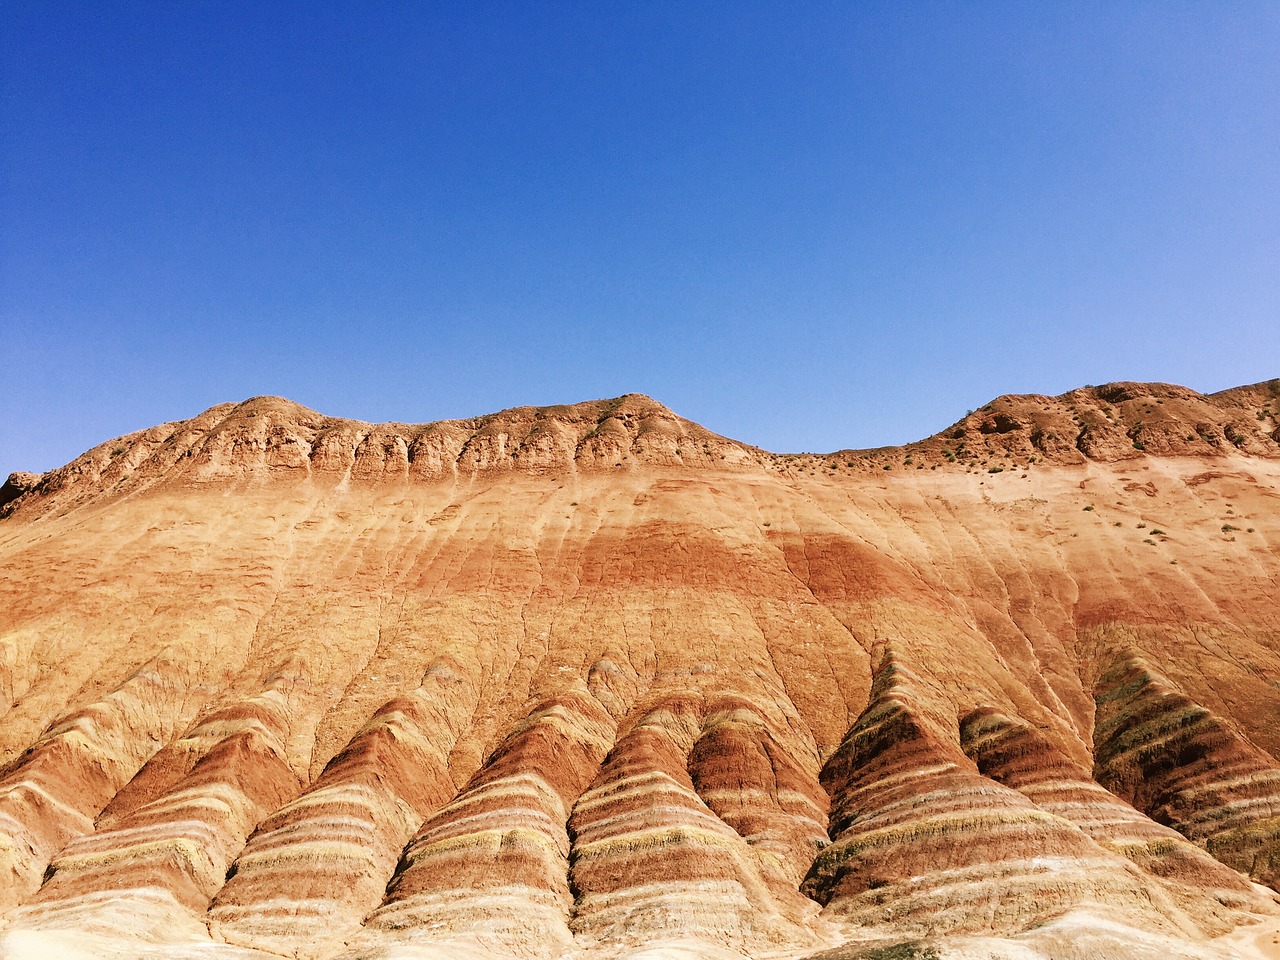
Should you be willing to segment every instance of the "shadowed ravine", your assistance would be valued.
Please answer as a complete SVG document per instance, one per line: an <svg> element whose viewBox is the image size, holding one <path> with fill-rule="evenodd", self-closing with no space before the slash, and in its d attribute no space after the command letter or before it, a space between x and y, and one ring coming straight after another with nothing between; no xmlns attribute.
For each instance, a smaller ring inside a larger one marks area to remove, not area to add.
<svg viewBox="0 0 1280 960"><path fill-rule="evenodd" d="M0 957L198 958L715 957L1251 958L1280 922L1280 381L1205 396L1171 385L1116 384L1050 397L1003 397L932 438L897 449L779 456L713 434L641 396L418 426L334 420L279 399L258 398L105 443L58 471L13 476L0 493Z"/></svg>

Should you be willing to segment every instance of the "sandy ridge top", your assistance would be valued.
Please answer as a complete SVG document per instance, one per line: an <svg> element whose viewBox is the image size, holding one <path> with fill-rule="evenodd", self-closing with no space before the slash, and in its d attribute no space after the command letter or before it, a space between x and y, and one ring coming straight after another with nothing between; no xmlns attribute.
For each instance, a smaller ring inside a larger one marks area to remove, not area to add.
<svg viewBox="0 0 1280 960"><path fill-rule="evenodd" d="M1263 458L1280 458L1280 378L1206 395L1172 384L1123 382L1083 387L1055 397L1034 394L1001 396L927 439L899 446L821 454L774 454L714 433L641 393L568 405L518 407L475 418L416 424L367 422L327 416L284 398L262 397L216 405L191 419L166 423L101 443L66 465L43 474L14 472L0 489L0 518L22 513L31 515L162 484L306 477L336 482L431 481L490 472L547 473L580 470L636 469L649 465L740 470L778 470L801 477L805 472L910 469L1020 469L1032 465L1119 461L1152 456L1220 457L1235 452Z"/></svg>

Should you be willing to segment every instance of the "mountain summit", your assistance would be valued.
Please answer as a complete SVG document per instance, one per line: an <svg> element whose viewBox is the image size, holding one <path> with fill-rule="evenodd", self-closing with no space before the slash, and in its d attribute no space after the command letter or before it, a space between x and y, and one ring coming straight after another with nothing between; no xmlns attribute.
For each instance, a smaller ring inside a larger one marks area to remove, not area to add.
<svg viewBox="0 0 1280 960"><path fill-rule="evenodd" d="M909 458L916 468L997 463L1076 463L1133 459L1146 455L1216 457L1233 450L1264 458L1280 457L1280 379L1206 396L1168 384L1117 383L1079 389L1060 396L1008 395L1000 397L931 438L902 446L831 454L775 454L717 435L642 394L568 405L514 408L477 418L420 424L372 423L324 416L289 400L270 396L217 405L188 420L165 424L102 443L64 467L42 475L15 472L0 491L0 516L17 509L16 500L63 504L107 494L131 493L159 483L294 477L335 481L426 482L492 472L550 473L564 471L670 466L794 470L821 464L836 470L876 468Z"/></svg>

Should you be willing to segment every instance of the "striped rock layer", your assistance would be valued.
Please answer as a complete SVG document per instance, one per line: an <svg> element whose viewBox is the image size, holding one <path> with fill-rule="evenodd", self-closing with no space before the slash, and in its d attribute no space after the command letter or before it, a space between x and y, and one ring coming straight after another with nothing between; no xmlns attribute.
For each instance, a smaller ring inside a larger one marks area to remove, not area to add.
<svg viewBox="0 0 1280 960"><path fill-rule="evenodd" d="M1098 780L1139 809L1205 847L1217 859L1269 886L1280 886L1280 772L1273 758L1246 740L1233 726L1186 696L1139 657L1121 657L1102 678L1098 700L1096 771Z"/></svg>
<svg viewBox="0 0 1280 960"><path fill-rule="evenodd" d="M1280 610L1274 600L1280 577L1280 383L1205 396L1163 385L1118 384L1049 397L1000 398L932 439L890 450L782 457L720 437L640 396L417 426L336 420L265 397L111 441L51 474L17 476L0 496L0 957L270 958L830 957L895 956L1241 958L1244 941L1280 927Z"/></svg>
<svg viewBox="0 0 1280 960"><path fill-rule="evenodd" d="M833 841L814 861L803 888L830 912L866 927L888 927L920 935L971 929L975 915L994 931L1024 929L1030 908L1047 915L1082 902L1105 902L1149 923L1185 933L1192 922L1127 861L1101 847L1076 824L979 772L961 750L955 718L915 675L888 653L873 686L870 704L822 770L822 783L832 798L830 830Z"/></svg>
<svg viewBox="0 0 1280 960"><path fill-rule="evenodd" d="M1265 910L1267 897L1242 874L1214 858L1173 829L1155 822L1092 780L1088 771L1074 763L1035 728L992 709L978 709L964 719L961 731L964 750L976 763L981 773L1021 793L1038 807L1074 824L1101 847L1123 856L1160 881L1185 914L1208 933L1221 932L1240 922L1239 912Z"/></svg>

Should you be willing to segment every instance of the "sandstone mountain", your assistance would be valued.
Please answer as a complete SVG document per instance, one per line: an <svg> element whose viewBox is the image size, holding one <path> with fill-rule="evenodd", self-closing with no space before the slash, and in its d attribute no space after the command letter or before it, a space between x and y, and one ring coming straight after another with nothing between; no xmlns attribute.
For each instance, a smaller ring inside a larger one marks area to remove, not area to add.
<svg viewBox="0 0 1280 960"><path fill-rule="evenodd" d="M1206 396L1173 385L1122 383L1046 396L1004 396L931 438L899 448L781 456L713 434L641 395L424 425L370 424L326 417L279 398L255 398L107 442L47 475L13 474L0 490L0 957L189 958L802 958L1229 958L1271 956L1280 934L1280 380Z"/></svg>

